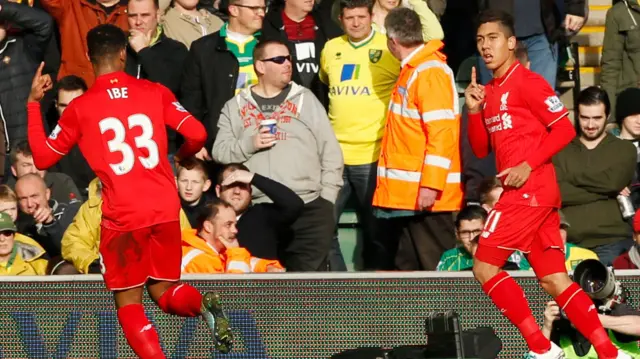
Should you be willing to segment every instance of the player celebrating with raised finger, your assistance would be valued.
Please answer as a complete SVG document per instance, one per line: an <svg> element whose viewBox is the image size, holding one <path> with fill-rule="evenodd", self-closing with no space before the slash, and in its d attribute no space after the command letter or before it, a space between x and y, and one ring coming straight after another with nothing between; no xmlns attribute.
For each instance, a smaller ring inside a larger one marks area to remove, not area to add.
<svg viewBox="0 0 640 359"><path fill-rule="evenodd" d="M477 84L474 77L465 94L469 115L469 141L477 157L485 157L491 149L495 152L497 165L504 188L503 193L488 217L475 255L473 271L483 290L500 310L520 331L530 349L529 358L564 358L563 351L543 335L530 309L523 291L513 278L501 269L513 251L519 250L525 253L543 289L553 297L573 324L593 345L601 359L629 358L614 346L603 329L592 301L569 277L565 268L564 244L558 230L560 222L558 211L561 203L559 190L551 158L570 142L575 136L574 128L568 118L568 112L543 77L528 70L517 61L515 55L516 41L512 16L500 11L486 11L479 16L477 34L477 48L488 68L493 71L493 79L484 87Z"/></svg>
<svg viewBox="0 0 640 359"><path fill-rule="evenodd" d="M178 160L192 156L205 145L206 135L204 127L185 110L166 87L144 80L139 80L124 73L126 55L127 37L123 31L112 25L105 24L93 28L87 35L88 52L96 77L95 84L85 93L72 101L63 114L57 126L47 138L44 131L39 101L51 86L49 79L41 75L42 65L34 78L28 104L28 139L33 152L34 163L40 169L46 169L53 165L77 143L87 161L102 183L102 218L100 234L100 263L106 287L113 292L119 321L128 342L138 357L145 359L164 359L157 332L146 316L142 304L143 289L145 285L150 296L164 312L185 317L202 316L214 333L214 346L222 352L229 352L232 338L228 320L222 311L218 296L212 293L201 295L194 287L179 282L181 261L181 234L179 220L180 203L172 170L168 161L166 125L184 136L185 142L178 152Z"/></svg>

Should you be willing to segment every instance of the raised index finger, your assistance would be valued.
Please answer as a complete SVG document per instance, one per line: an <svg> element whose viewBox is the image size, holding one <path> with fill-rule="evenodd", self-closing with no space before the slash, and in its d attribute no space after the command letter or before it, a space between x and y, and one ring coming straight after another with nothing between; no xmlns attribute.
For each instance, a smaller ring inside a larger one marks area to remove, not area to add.
<svg viewBox="0 0 640 359"><path fill-rule="evenodd" d="M475 66L472 67L471 78L471 84L472 86L476 86L477 85L476 74L476 70Z"/></svg>
<svg viewBox="0 0 640 359"><path fill-rule="evenodd" d="M40 78L45 64L44 62L41 62L37 70L35 76L37 77L35 78Z"/></svg>

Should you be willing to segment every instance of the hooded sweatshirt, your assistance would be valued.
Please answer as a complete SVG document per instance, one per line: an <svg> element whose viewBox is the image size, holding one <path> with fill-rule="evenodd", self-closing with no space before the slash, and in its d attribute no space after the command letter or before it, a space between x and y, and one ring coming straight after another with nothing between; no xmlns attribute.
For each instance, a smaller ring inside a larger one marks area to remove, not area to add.
<svg viewBox="0 0 640 359"><path fill-rule="evenodd" d="M244 163L251 171L279 182L290 188L307 204L320 196L334 204L342 184L343 159L342 152L329 121L325 109L311 91L292 82L288 95L278 108L270 115L263 114L250 88L245 89L225 104L218 123L218 132L213 148L212 155L215 160L224 164L231 163ZM277 123L276 144L270 148L259 150L254 147L253 138L259 132L260 122L266 119L275 119ZM270 199L257 189L253 193L255 202L270 202Z"/></svg>

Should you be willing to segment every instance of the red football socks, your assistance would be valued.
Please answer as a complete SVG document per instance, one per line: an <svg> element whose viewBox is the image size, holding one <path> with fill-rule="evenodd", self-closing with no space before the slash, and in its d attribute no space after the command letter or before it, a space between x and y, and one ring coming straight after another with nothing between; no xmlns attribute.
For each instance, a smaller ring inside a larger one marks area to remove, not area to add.
<svg viewBox="0 0 640 359"><path fill-rule="evenodd" d="M158 306L166 313L172 314L183 317L193 317L201 314L201 308L202 296L196 288L184 283L179 284L175 284L163 293L158 302Z"/></svg>
<svg viewBox="0 0 640 359"><path fill-rule="evenodd" d="M602 326L598 316L597 310L593 302L577 283L572 283L568 288L555 299L558 304L564 311L567 317L581 334L590 341L600 358L609 359L613 359L617 358L618 352L617 348L613 345L606 332Z"/></svg>
<svg viewBox="0 0 640 359"><path fill-rule="evenodd" d="M489 296L504 316L505 316L517 327L526 341L530 350L541 355L551 349L551 342L542 333L532 313L523 291L513 278L503 271L498 274L485 283L482 287L483 291Z"/></svg>
<svg viewBox="0 0 640 359"><path fill-rule="evenodd" d="M129 344L137 356L143 359L164 359L166 358L160 346L158 335L153 325L149 321L144 312L142 304L131 304L120 308L117 312L119 322L126 338Z"/></svg>

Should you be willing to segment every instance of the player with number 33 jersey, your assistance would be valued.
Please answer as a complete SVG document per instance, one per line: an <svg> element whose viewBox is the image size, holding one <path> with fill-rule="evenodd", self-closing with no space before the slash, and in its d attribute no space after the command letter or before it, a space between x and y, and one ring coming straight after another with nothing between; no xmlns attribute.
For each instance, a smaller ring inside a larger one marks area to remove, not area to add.
<svg viewBox="0 0 640 359"><path fill-rule="evenodd" d="M88 51L96 76L95 84L81 96L72 101L49 136L45 135L39 102L52 83L48 75L42 75L42 63L34 78L28 104L28 137L36 167L46 169L52 166L77 144L87 161L102 183L102 216L100 246L100 260L106 287L113 292L121 326L132 349L141 358L165 358L160 347L157 333L146 316L141 301L145 284L151 297L164 312L185 317L202 316L214 333L215 347L224 353L230 351L232 336L227 319L222 311L217 293L209 293L203 296L194 288L184 283L180 283L181 235L179 220L180 203L172 168L168 160L166 126L180 133L185 140L176 157L178 161L194 155L203 147L207 136L204 126L186 111L166 87L144 80L137 79L124 73L127 39L126 34L113 25L99 25L87 34Z"/></svg>

